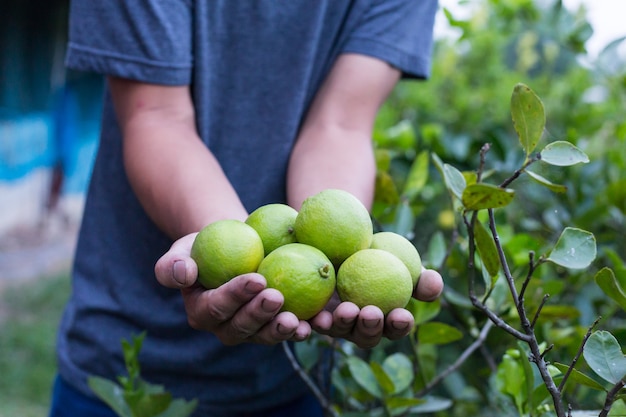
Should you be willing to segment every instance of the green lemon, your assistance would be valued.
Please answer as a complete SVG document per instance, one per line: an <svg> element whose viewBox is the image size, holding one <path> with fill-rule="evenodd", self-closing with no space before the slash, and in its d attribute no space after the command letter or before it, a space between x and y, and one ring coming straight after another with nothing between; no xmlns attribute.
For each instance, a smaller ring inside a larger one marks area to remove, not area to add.
<svg viewBox="0 0 626 417"><path fill-rule="evenodd" d="M392 232L379 232L374 234L370 248L386 250L396 256L403 262L410 272L414 288L417 283L422 271L422 263L419 253L411 241L399 234Z"/></svg>
<svg viewBox="0 0 626 417"><path fill-rule="evenodd" d="M296 239L294 231L295 220L298 213L295 209L285 204L274 203L261 206L252 212L248 217L245 222L256 230L263 242L266 256L275 249L289 243L295 243Z"/></svg>
<svg viewBox="0 0 626 417"><path fill-rule="evenodd" d="M367 209L358 198L346 191L335 189L326 189L308 198L304 201L296 219L295 227L297 241L320 249L332 261L335 266L339 266L344 260L357 251L369 247L372 239L373 229L371 218Z"/></svg>
<svg viewBox="0 0 626 417"><path fill-rule="evenodd" d="M268 287L278 289L283 295L285 301L281 311L289 311L295 314L300 320L307 320L321 311L333 295L336 284L336 276L334 268L330 260L319 250L311 246L299 243L291 243L280 247L271 252L261 263L258 268L258 272L266 278Z"/></svg>
<svg viewBox="0 0 626 417"><path fill-rule="evenodd" d="M263 242L257 232L252 227L241 221L232 219L225 219L209 224L200 231L194 240L191 250L191 256L198 265L198 281L207 289L216 288L239 275L256 271L264 256Z"/></svg>
<svg viewBox="0 0 626 417"><path fill-rule="evenodd" d="M386 314L395 308L404 308L411 298L413 290L411 275L408 269L400 259L387 251L379 249L365 249L355 253L345 260L337 272L337 291L341 301L351 301L361 308L368 305L376 305Z"/></svg>

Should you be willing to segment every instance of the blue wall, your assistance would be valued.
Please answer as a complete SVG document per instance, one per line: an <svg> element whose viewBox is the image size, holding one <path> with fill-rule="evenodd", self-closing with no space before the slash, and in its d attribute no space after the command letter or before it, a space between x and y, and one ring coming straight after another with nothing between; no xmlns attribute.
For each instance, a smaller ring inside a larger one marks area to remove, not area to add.
<svg viewBox="0 0 626 417"><path fill-rule="evenodd" d="M3 3L3 12L0 16L0 182L12 182L24 177L36 169L57 167L64 172L63 193L80 193L85 191L96 151L98 139L103 82L100 76L67 71L63 65L66 37L68 0L20 0Z"/></svg>

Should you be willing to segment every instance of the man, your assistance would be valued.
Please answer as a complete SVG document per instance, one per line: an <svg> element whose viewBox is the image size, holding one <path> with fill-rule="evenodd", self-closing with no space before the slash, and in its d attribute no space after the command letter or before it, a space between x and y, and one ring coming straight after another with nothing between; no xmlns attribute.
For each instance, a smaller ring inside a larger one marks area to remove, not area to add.
<svg viewBox="0 0 626 417"><path fill-rule="evenodd" d="M51 416L63 416L59 409L83 401L93 414L99 403L92 400L85 380L90 374L112 378L124 372L118 341L145 330L147 335L140 359L144 378L162 384L176 396L200 399L197 416L278 415L322 415L282 352L279 342L305 340L313 330L353 341L364 348L374 346L384 336L394 339L405 336L414 324L410 312L399 308L384 316L378 307L342 303L308 321L300 321L290 312L279 312L284 298L277 290L265 288L265 279L258 274L245 274L210 292L196 284L197 267L188 255L195 234L207 224L225 218L244 220L253 209L272 202L285 202L297 209L305 198L327 188L347 189L368 206L373 200L375 166L370 134L376 113L401 76L420 78L427 77L436 0L362 0L150 1L142 2L74 0L71 5L70 39L67 63L72 68L99 72L107 76L101 143L86 204L73 273L74 289L59 330L59 370ZM435 299L443 288L440 275L427 270L414 294L421 299Z"/></svg>

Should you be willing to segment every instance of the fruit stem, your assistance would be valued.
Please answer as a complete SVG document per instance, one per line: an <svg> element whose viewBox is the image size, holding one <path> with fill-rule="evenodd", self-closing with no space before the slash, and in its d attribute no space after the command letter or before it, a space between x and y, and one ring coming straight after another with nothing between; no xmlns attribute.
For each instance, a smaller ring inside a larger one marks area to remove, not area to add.
<svg viewBox="0 0 626 417"><path fill-rule="evenodd" d="M320 276L324 278L328 278L330 275L330 266L329 264L325 264L321 267L320 267L318 271Z"/></svg>

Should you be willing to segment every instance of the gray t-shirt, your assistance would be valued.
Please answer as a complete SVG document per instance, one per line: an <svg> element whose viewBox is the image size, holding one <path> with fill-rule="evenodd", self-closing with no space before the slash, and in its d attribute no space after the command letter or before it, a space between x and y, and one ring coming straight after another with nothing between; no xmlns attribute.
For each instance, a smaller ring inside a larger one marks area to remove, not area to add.
<svg viewBox="0 0 626 417"><path fill-rule="evenodd" d="M167 85L191 85L200 136L216 156L249 212L264 204L285 201L285 178L287 161L307 107L337 56L345 51L377 57L402 70L405 77L421 78L428 77L436 0L186 0L73 0L71 4L70 33L67 64L70 68ZM119 340L147 331L140 359L143 377L151 382L164 384L175 395L201 399L201 412L233 412L268 407L296 397L307 390L286 359L280 345L271 347L246 344L226 348L211 334L194 330L188 326L180 292L160 286L154 276L154 263L173 243L149 219L131 190L122 165L122 139L107 92L104 105L100 145L88 192L73 272L73 291L61 323L58 341L59 371L68 382L89 395L86 376L99 375L112 379L125 372ZM198 178L199 193L210 178ZM185 169L185 161L180 161L180 169Z"/></svg>

